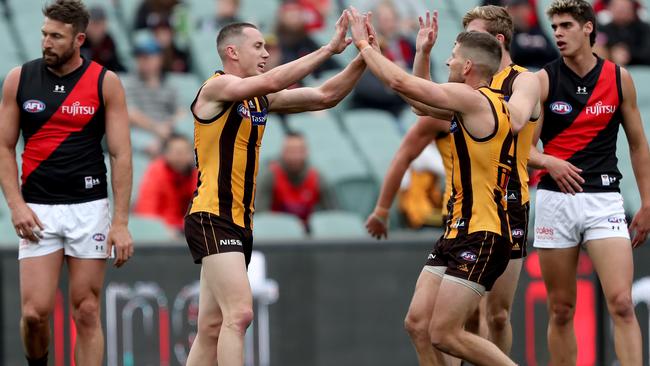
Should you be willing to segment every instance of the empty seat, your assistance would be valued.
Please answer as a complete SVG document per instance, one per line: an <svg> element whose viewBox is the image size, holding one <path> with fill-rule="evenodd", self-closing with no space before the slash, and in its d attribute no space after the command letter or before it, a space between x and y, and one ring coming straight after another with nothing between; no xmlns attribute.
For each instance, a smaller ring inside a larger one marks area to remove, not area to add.
<svg viewBox="0 0 650 366"><path fill-rule="evenodd" d="M310 216L309 223L312 237L317 238L363 238L367 236L363 220L358 214L344 211L322 211L315 212Z"/></svg>
<svg viewBox="0 0 650 366"><path fill-rule="evenodd" d="M174 239L172 229L167 226L163 221L155 218L132 215L129 219L129 229L134 242L139 243L143 242L152 243L160 243L169 242Z"/></svg>
<svg viewBox="0 0 650 366"><path fill-rule="evenodd" d="M306 237L305 229L301 221L296 216L284 213L268 212L261 212L255 214L253 222L253 232L254 238L263 240L268 239L301 239Z"/></svg>
<svg viewBox="0 0 650 366"><path fill-rule="evenodd" d="M396 120L389 114L383 111L368 109L358 109L347 112L344 116L343 120L345 128L349 131L350 136L369 163L371 173L376 180L378 184L380 184L401 141L401 135Z"/></svg>

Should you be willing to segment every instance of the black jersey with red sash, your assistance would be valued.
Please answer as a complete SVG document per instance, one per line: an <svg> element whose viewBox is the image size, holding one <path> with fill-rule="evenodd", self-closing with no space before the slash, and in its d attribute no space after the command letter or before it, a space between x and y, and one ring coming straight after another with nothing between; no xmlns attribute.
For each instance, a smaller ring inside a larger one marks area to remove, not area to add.
<svg viewBox="0 0 650 366"><path fill-rule="evenodd" d="M46 204L65 204L85 202L107 197L106 170L101 142L105 132L105 114L102 91L102 85L105 69L97 63L84 59L82 66L70 73L60 77L48 70L41 58L23 64L17 94L17 102L20 109L20 127L24 141L24 151L22 155L22 164L21 189L26 202Z"/></svg>
<svg viewBox="0 0 650 366"><path fill-rule="evenodd" d="M544 67L549 77L549 94L544 106L544 120L541 135L545 153L567 161L582 169L581 176L586 180L582 187L585 192L618 192L621 174L617 167L616 144L619 127L622 120L622 113L620 109L622 98L620 67L609 61L598 58L596 66L582 78L575 74L560 58ZM548 173L544 172L538 188L559 191L559 187Z"/></svg>

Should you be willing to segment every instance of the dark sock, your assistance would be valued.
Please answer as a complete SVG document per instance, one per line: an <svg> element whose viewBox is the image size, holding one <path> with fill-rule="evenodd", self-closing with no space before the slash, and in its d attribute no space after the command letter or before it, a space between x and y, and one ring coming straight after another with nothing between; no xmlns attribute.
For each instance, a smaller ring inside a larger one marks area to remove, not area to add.
<svg viewBox="0 0 650 366"><path fill-rule="evenodd" d="M48 358L48 353L45 353L45 355L37 359L32 359L26 356L28 366L47 366Z"/></svg>

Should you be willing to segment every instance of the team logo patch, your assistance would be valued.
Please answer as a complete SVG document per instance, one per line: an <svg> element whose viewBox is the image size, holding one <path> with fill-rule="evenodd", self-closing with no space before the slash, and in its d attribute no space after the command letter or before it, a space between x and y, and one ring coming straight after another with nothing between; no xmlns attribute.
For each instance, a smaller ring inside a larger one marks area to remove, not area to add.
<svg viewBox="0 0 650 366"><path fill-rule="evenodd" d="M450 129L450 133L455 133L458 129L458 123L456 117L453 117L452 121L451 122Z"/></svg>
<svg viewBox="0 0 650 366"><path fill-rule="evenodd" d="M41 102L42 101L32 99L25 102L24 101L23 108L24 110L29 113L38 113L44 111L46 107L45 103Z"/></svg>
<svg viewBox="0 0 650 366"><path fill-rule="evenodd" d="M619 224L626 223L626 221L624 217L609 217L608 220L609 223L614 223Z"/></svg>
<svg viewBox="0 0 650 366"><path fill-rule="evenodd" d="M261 126L266 125L267 117L267 111L268 110L264 109L260 112L258 112L254 111L250 112L250 117L251 121L254 126Z"/></svg>
<svg viewBox="0 0 650 366"><path fill-rule="evenodd" d="M513 229L511 233L514 238L519 238L523 237L524 233L524 230L522 229Z"/></svg>
<svg viewBox="0 0 650 366"><path fill-rule="evenodd" d="M568 114L572 112L572 106L569 104L563 101L556 101L550 105L550 110L554 113L562 115L564 115Z"/></svg>
<svg viewBox="0 0 650 366"><path fill-rule="evenodd" d="M465 251L461 253L459 257L464 260L468 262L474 262L477 260L478 256L474 253L470 251Z"/></svg>
<svg viewBox="0 0 650 366"><path fill-rule="evenodd" d="M105 241L106 238L104 234L100 233L95 233L92 238L96 241L101 242Z"/></svg>
<svg viewBox="0 0 650 366"><path fill-rule="evenodd" d="M250 119L250 114L249 110L243 103L239 103L237 106L237 112L241 117L246 119Z"/></svg>

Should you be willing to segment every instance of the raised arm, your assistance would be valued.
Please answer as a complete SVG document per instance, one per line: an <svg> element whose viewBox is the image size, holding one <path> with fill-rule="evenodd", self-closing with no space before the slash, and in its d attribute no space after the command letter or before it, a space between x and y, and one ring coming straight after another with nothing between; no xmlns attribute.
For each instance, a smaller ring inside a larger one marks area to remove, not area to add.
<svg viewBox="0 0 650 366"><path fill-rule="evenodd" d="M440 132L448 132L450 128L450 122L429 117L419 117L417 122L407 133L393 159L385 176L377 202L375 210L368 218L366 222L366 227L369 233L374 237L378 239L387 237L387 223L389 210L400 185L402 178L413 160L418 157L427 145L433 141Z"/></svg>
<svg viewBox="0 0 650 366"><path fill-rule="evenodd" d="M113 218L107 241L108 245L107 252L111 253L112 247L115 247L115 266L120 268L133 254L133 243L128 228L128 220L132 182L132 162L129 126L124 90L118 77L112 71L107 71L103 83L103 90L106 118L106 137L111 167L111 179L114 200L113 205Z"/></svg>
<svg viewBox="0 0 650 366"><path fill-rule="evenodd" d="M344 70L324 82L321 86L316 88L308 87L292 89L287 89L268 95L270 111L284 113L296 113L305 111L316 110L331 108L338 104L344 97L348 95L360 78L365 68L365 62L361 56L357 56Z"/></svg>
<svg viewBox="0 0 650 366"><path fill-rule="evenodd" d="M11 212L11 219L18 236L38 243L39 237L37 227L43 230L43 225L37 216L29 207L24 200L19 187L15 148L19 137L19 108L16 102L17 90L21 72L21 67L16 67L8 73L3 86L3 97L0 103L0 124L2 132L0 137L0 183L6 200Z"/></svg>
<svg viewBox="0 0 650 366"><path fill-rule="evenodd" d="M641 200L641 208L635 215L630 226L631 232L636 232L632 240L633 247L641 245L645 242L650 226L650 150L648 146L648 142L645 135L641 118L637 104L635 87L632 79L628 71L621 68L621 77L623 97L621 108L623 115L623 127L628 141L632 166L635 176Z"/></svg>
<svg viewBox="0 0 650 366"><path fill-rule="evenodd" d="M424 20L421 16L417 19L419 20L420 29L416 37L416 53L414 57L413 71L413 75L427 80L431 80L430 65L430 53L436 41L438 32L438 12L434 11L432 17L429 11L427 11Z"/></svg>
<svg viewBox="0 0 650 366"><path fill-rule="evenodd" d="M348 12L354 42L364 59L368 68L386 85L401 95L432 107L456 111L470 112L476 110L478 106L483 106L484 98L477 93L468 85L459 83L437 84L429 80L422 79L409 74L393 63L372 47L369 43L365 21L353 7Z"/></svg>
<svg viewBox="0 0 650 366"><path fill-rule="evenodd" d="M341 53L351 42L346 36L348 26L347 9L337 21L334 36L328 44L311 53L291 62L281 65L259 75L243 78L232 75L226 75L212 79L203 87L200 98L216 102L238 101L279 91L288 87L300 80L312 72L332 55ZM255 47L264 47L260 41Z"/></svg>

